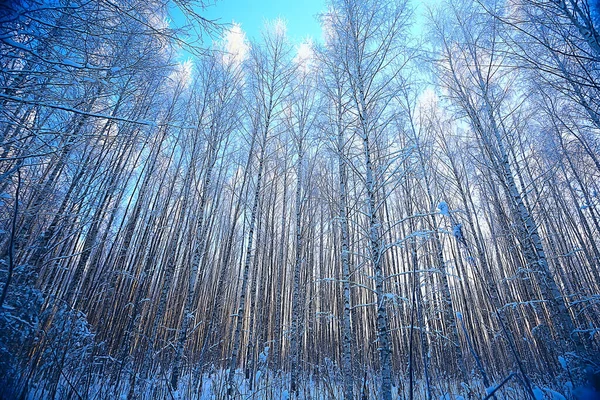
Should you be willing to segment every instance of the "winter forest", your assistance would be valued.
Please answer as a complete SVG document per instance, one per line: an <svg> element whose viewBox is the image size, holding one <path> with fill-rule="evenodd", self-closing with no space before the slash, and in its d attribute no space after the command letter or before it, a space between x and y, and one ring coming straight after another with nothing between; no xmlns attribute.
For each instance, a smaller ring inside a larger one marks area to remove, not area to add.
<svg viewBox="0 0 600 400"><path fill-rule="evenodd" d="M266 21L261 35L248 40L241 26L203 17L211 2L200 0L11 0L0 2L0 399L440 399L589 400L600 399L600 4L593 0L327 0L318 16L324 37L298 44L288 40L285 20Z"/></svg>

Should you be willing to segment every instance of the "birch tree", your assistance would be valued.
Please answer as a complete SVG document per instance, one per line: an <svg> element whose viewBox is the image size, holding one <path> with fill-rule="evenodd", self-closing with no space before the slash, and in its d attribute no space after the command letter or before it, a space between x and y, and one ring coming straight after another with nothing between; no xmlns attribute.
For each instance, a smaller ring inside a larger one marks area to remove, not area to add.
<svg viewBox="0 0 600 400"><path fill-rule="evenodd" d="M381 176L376 169L380 165L373 165L373 153L378 136L382 135L387 125L385 109L389 102L390 79L400 71L391 72L392 64L399 51L401 35L406 27L408 12L405 3L385 2L373 2L366 4L360 4L349 1L332 3L326 22L333 35L330 45L342 54L340 58L348 82L356 120L356 131L362 142L366 211L368 222L368 258L374 272L375 288L377 307L377 346L379 353L381 373L381 399L391 399L392 380L391 347L388 317L386 308L385 273L383 269L384 251L379 208L380 190L382 185Z"/></svg>
<svg viewBox="0 0 600 400"><path fill-rule="evenodd" d="M337 159L339 195L339 219L341 243L341 255L343 290L342 343L342 365L344 380L344 399L354 399L354 383L352 365L352 344L354 340L352 329L351 313L352 301L351 297L350 270L350 235L348 223L349 214L348 207L348 177L347 166L349 134L350 126L350 100L347 92L348 88L347 80L334 49L328 53L327 48L321 50L322 54L319 58L322 73L320 81L327 113L326 123L328 128L325 132L329 136Z"/></svg>
<svg viewBox="0 0 600 400"><path fill-rule="evenodd" d="M253 247L254 233L258 210L265 162L270 135L279 122L282 103L286 96L291 75L290 62L290 49L285 38L285 27L282 21L277 21L264 33L262 46L252 48L249 59L250 69L248 86L252 100L248 103L251 121L251 135L257 135L258 140L259 152L257 159L257 169L248 229L248 236L241 273L242 282L239 294L239 303L235 317L235 327L229 364L228 387L228 396L234 396L234 380L241 343L241 333L244 321L249 272L254 251Z"/></svg>

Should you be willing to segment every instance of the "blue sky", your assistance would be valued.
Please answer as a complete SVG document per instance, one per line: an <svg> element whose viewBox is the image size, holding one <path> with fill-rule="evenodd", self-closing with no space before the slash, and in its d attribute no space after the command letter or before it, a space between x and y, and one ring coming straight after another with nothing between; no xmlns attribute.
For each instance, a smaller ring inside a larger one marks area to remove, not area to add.
<svg viewBox="0 0 600 400"><path fill-rule="evenodd" d="M286 20L288 37L294 42L299 42L309 36L315 41L320 41L321 31L316 15L325 9L325 0L247 0L219 0L213 5L208 7L202 12L203 16L209 19L218 19L224 23L230 23L234 21L240 24L248 39L259 39L261 30L266 20L272 20L280 17Z"/></svg>
<svg viewBox="0 0 600 400"><path fill-rule="evenodd" d="M207 4L213 3L202 10L197 10L199 14L210 20L216 20L220 23L227 24L234 22L239 24L248 42L260 41L265 22L281 18L286 22L288 39L297 45L306 41L307 38L311 38L313 43L323 42L322 31L318 19L318 14L326 11L327 0L206 0ZM435 4L438 0L409 0L409 4L418 9L415 15L412 33L418 36L421 32L423 24L422 5L430 3ZM184 17L178 9L170 8L173 26L177 26L183 23ZM188 53L183 48L180 52L180 58L184 60L190 58ZM210 46L211 39L205 36L204 46ZM216 36L213 40L220 40Z"/></svg>

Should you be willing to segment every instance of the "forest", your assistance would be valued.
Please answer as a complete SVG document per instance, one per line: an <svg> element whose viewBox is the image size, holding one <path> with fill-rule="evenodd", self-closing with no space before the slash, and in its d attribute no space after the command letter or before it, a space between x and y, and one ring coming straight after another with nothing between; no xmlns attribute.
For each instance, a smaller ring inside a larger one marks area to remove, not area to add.
<svg viewBox="0 0 600 400"><path fill-rule="evenodd" d="M215 399L600 400L600 3L595 0L326 0L318 17L324 37L296 44L287 37L285 20L265 21L261 37L247 39L242 26L205 18L206 0L0 0L0 399Z"/></svg>

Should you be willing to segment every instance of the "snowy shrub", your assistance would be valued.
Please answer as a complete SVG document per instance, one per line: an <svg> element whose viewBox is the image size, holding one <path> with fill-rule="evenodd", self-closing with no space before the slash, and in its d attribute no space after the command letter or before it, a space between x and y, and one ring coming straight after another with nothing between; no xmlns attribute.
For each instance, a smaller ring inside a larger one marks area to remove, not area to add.
<svg viewBox="0 0 600 400"><path fill-rule="evenodd" d="M39 324L39 311L43 302L43 297L40 291L27 284L31 277L23 266L15 270L16 279L7 294L3 307L0 312L0 394L4 394L8 398L17 394L16 390L21 385L24 376L23 372L29 362L30 349L34 347L39 340L37 335Z"/></svg>
<svg viewBox="0 0 600 400"><path fill-rule="evenodd" d="M95 345L94 336L84 314L69 307L63 302L54 298L44 298L41 292L30 285L31 279L23 279L26 275L20 270L15 284L9 291L0 316L0 375L1 393L6 398L11 398L28 393L35 398L58 394L67 391L72 392L82 379L90 373L93 363L91 358Z"/></svg>

